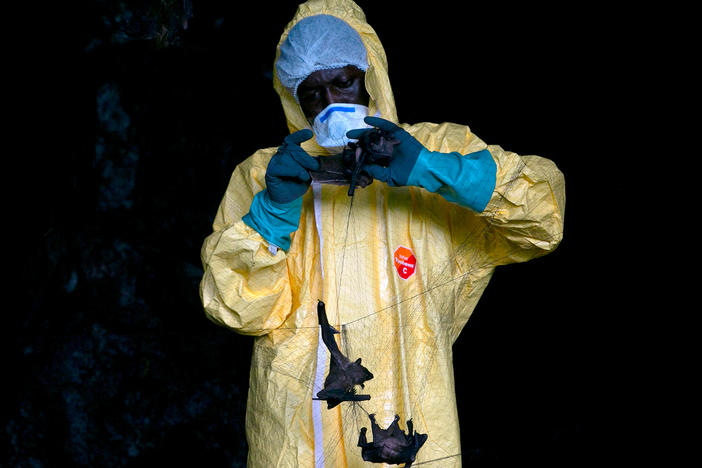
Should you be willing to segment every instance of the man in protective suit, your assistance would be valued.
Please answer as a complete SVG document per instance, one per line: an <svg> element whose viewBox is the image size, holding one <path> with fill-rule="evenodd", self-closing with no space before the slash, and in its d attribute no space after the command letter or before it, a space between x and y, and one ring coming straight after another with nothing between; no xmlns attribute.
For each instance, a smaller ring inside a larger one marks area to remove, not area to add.
<svg viewBox="0 0 702 468"><path fill-rule="evenodd" d="M416 463L441 459L441 466L461 466L460 441L454 385L452 345L474 309L496 266L535 258L556 249L562 237L565 198L563 175L551 161L535 156L521 156L483 142L466 126L449 123L399 124L383 48L360 8L349 0L311 0L301 5L284 31L277 48L274 79L291 133L279 148L262 148L239 165L234 171L201 254L205 271L201 284L201 299L209 318L240 333L256 336L251 366L246 423L249 467L294 466L367 466L357 445L361 428L368 424L368 412L383 430L398 419L405 431L410 418L416 431L429 436L416 456ZM311 174L320 170L320 159L337 153L348 143L376 127L395 141L390 164L364 166L364 174L374 182L348 197L348 186L313 183ZM326 302L329 322L339 332L338 339L351 361L360 357L374 377L365 382L364 393L372 396L367 402L344 402L331 409L315 398L324 381L330 359L319 334L317 300Z"/></svg>

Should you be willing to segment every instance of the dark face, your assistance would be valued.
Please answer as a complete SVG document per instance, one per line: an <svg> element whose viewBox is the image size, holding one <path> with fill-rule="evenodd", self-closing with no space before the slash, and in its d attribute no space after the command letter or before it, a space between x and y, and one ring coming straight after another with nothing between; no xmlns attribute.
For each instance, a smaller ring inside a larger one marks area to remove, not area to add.
<svg viewBox="0 0 702 468"><path fill-rule="evenodd" d="M365 72L350 65L345 67L314 72L299 85L297 92L301 107L306 117L310 122L325 108L332 103L347 103L368 106L369 96L366 90L364 80Z"/></svg>

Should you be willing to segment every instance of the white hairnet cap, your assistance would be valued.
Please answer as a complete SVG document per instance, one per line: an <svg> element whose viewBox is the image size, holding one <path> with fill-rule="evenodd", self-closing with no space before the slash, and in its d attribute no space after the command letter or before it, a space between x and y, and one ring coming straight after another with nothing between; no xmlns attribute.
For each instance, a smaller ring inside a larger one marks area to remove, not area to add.
<svg viewBox="0 0 702 468"><path fill-rule="evenodd" d="M280 54L276 66L278 77L282 85L287 88L298 103L297 89L300 83L306 79L311 73L324 69L342 68L348 65L352 65L364 71L368 68L367 53L364 45L358 32L341 19L330 15L315 15L301 20L292 28L280 48Z"/></svg>

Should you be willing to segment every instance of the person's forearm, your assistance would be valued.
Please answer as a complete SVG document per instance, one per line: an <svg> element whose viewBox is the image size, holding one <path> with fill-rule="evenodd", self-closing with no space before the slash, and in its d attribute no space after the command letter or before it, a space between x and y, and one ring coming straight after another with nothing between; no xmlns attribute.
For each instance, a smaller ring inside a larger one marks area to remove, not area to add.
<svg viewBox="0 0 702 468"><path fill-rule="evenodd" d="M483 211L491 198L495 185L496 165L490 153L487 149L466 155L462 155L456 152L452 153L433 152L423 149L420 154L408 180L408 184L422 187L429 191L437 193L449 201L471 209L479 213Z"/></svg>
<svg viewBox="0 0 702 468"><path fill-rule="evenodd" d="M301 212L302 202L302 197L287 203L277 203L271 200L266 190L264 190L255 195L251 205L250 210L242 219L248 226L255 230L267 241L274 246L287 251L290 246L290 234L298 229L299 220Z"/></svg>
<svg viewBox="0 0 702 468"><path fill-rule="evenodd" d="M288 277L287 256L283 251L274 256L269 253L261 236L242 221L238 221L221 230L213 232L204 242L201 254L204 273L200 286L200 293L203 305L209 318L215 322L231 328L242 334L262 335L281 325L291 312L292 297Z"/></svg>

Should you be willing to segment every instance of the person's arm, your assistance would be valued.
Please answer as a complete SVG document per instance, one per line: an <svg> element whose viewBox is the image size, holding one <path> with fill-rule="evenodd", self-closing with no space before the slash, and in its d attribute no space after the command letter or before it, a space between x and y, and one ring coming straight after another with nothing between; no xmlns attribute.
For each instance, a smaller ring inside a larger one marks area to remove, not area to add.
<svg viewBox="0 0 702 468"><path fill-rule="evenodd" d="M293 188L283 182L289 172L284 167L289 161L286 156L281 163L279 156L284 145L271 157L273 150L262 150L238 166L234 172L213 224L214 232L205 239L201 252L204 274L200 286L200 296L208 317L215 322L233 329L242 334L261 335L280 326L292 312L293 294L290 284L288 270L290 235L296 230L300 215L302 197L309 184ZM281 248L271 250L271 243ZM300 182L291 178L293 184Z"/></svg>
<svg viewBox="0 0 702 468"><path fill-rule="evenodd" d="M206 238L201 251L204 273L200 286L200 296L208 318L221 325L227 326L242 334L255 335L262 335L280 326L291 312L292 296L287 274L286 253L281 249L274 257L268 250L267 241L240 219L214 232Z"/></svg>
<svg viewBox="0 0 702 468"><path fill-rule="evenodd" d="M473 246L473 269L479 265L489 266L526 261L553 251L559 244L563 236L565 201L565 183L563 175L552 161L538 156L524 156L508 151L497 145L487 145L464 126L452 124L423 125L421 131L415 132L415 128L407 127L409 131L434 151L424 150L412 172L421 176L414 175L410 178L423 179L425 187L462 208L453 209L452 222L456 236L456 248L460 249L466 242ZM472 218L476 215L480 223L466 222L466 216ZM469 208L475 215L467 214L464 208Z"/></svg>
<svg viewBox="0 0 702 468"><path fill-rule="evenodd" d="M413 171L424 175L416 178L430 181L426 186L458 206L452 210L452 225L455 232L456 250L468 243L472 246L472 269L481 265L490 267L502 264L526 261L553 251L559 244L563 235L565 200L565 184L563 175L552 161L538 156L524 156L505 150L497 145L487 145L464 126L452 124L432 125L432 130L426 125L417 133L413 127L407 127L409 131L434 151L427 150L419 159ZM465 222L476 217L481 222ZM452 163L450 158L458 159L462 163ZM465 213L466 206L475 214ZM467 165L466 160L475 162Z"/></svg>
<svg viewBox="0 0 702 468"><path fill-rule="evenodd" d="M371 176L392 186L417 186L438 194L448 201L477 213L485 222L482 226L489 228L473 234L472 244L487 242L482 250L486 253L485 262L494 265L527 260L544 254L556 248L562 238L565 201L565 187L563 175L551 161L535 156L520 156L495 145L488 146L470 133L467 127L450 124L425 124L405 130L391 122L376 117L367 117L366 122L389 133L400 142L394 147L392 162L386 167L369 165L365 168ZM458 210L455 225L460 226L461 220L466 214ZM349 137L357 137L366 130L349 131ZM462 223L471 226L475 223Z"/></svg>

